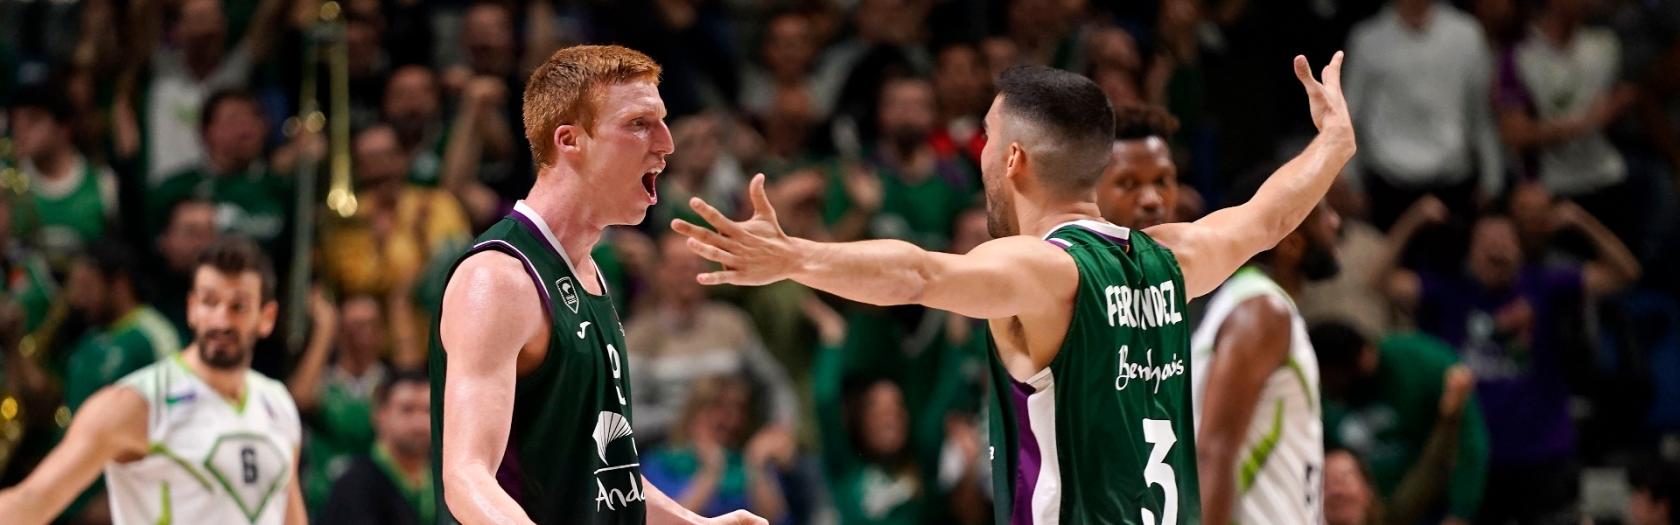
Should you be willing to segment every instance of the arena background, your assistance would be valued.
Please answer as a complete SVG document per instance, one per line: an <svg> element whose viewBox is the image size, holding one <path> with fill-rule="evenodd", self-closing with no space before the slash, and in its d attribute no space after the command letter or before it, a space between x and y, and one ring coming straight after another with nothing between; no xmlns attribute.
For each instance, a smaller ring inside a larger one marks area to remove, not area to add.
<svg viewBox="0 0 1680 525"><path fill-rule="evenodd" d="M1650 502L1675 498L1680 440L1680 350L1675 179L1680 169L1680 2L1673 0L832 0L473 1L459 0L0 0L0 223L5 300L0 309L0 488L18 482L57 440L76 405L94 389L186 343L183 268L220 234L255 238L281 267L283 326L259 347L255 368L288 384L308 424L302 479L314 522L366 524L372 505L434 505L423 497L380 502L332 496L368 479L340 477L379 443L423 436L412 412L385 418L373 385L423 367L429 327L452 259L529 188L533 170L519 115L525 77L555 49L577 43L622 43L663 64L662 93L677 146L645 223L611 230L594 252L627 324L638 437L650 479L688 506L709 514L776 501L785 510L772 523L984 523L990 514L983 404L984 324L921 308L872 308L822 296L789 282L758 289L701 289L692 278L708 265L676 244L666 226L692 194L740 215L747 177L762 171L789 233L821 239L901 238L933 250L962 251L986 239L977 163L994 77L1012 64L1045 64L1090 76L1120 109L1152 104L1172 113L1179 221L1219 208L1234 182L1272 170L1309 140L1313 128L1289 59L1298 53L1321 65L1340 48L1361 151L1328 199L1341 215L1341 274L1295 298L1312 323L1321 359L1356 360L1363 346L1381 347L1384 388L1328 401L1326 437L1360 457L1364 469L1328 472L1326 506L1332 523L1371 523L1404 508L1409 521L1649 523ZM1397 419L1394 410L1432 410L1455 363L1479 381L1444 454L1419 452L1440 421ZM1607 263L1598 223L1639 262L1610 286L1584 286L1581 269ZM92 492L61 522L101 523L105 504ZM1325 383L1375 381L1325 370ZM757 476L770 476L774 492L750 493ZM1511 510L1528 505L1557 509L1541 516Z"/></svg>

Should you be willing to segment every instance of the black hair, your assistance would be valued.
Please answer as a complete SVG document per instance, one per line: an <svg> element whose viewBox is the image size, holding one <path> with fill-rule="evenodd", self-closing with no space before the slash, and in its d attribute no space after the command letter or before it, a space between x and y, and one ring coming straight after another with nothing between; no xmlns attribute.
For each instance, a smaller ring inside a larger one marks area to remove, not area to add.
<svg viewBox="0 0 1680 525"><path fill-rule="evenodd" d="M235 275L247 272L257 272L261 281L261 300L264 304L275 300L276 288L275 272L268 256L263 253L253 241L239 237L226 237L214 243L200 254L195 269L208 266L224 274Z"/></svg>
<svg viewBox="0 0 1680 525"><path fill-rule="evenodd" d="M56 121L62 125L67 123L74 117L74 110L64 89L55 82L41 82L34 84L20 86L12 97L9 107L13 109L26 108L33 108L45 111Z"/></svg>
<svg viewBox="0 0 1680 525"><path fill-rule="evenodd" d="M374 400L376 405L383 405L389 400L389 396L396 387L403 384L416 384L430 387L430 379L426 370L421 368L396 368L389 370L374 391Z"/></svg>
<svg viewBox="0 0 1680 525"><path fill-rule="evenodd" d="M134 271L137 261L130 250L124 245L114 241L104 240L88 246L81 255L80 260L90 265L100 274L100 278L107 283L115 282L119 278L126 278L129 282L131 288L137 287L138 283L134 277Z"/></svg>
<svg viewBox="0 0 1680 525"><path fill-rule="evenodd" d="M261 104L257 97L250 91L240 88L225 88L211 93L205 100L200 109L199 122L201 132L207 131L220 105L225 102L236 101L249 103L258 114L266 118Z"/></svg>
<svg viewBox="0 0 1680 525"><path fill-rule="evenodd" d="M1313 325L1308 331L1309 338L1316 354L1321 369L1334 367L1349 368L1357 366L1361 354L1368 345L1367 338L1351 325L1341 321L1325 321Z"/></svg>
<svg viewBox="0 0 1680 525"><path fill-rule="evenodd" d="M1030 123L1045 133L1043 151L1032 152L1032 159L1046 164L1040 175L1046 183L1065 194L1085 193L1095 185L1109 161L1114 133L1114 112L1107 97L1097 84L1085 77L1074 73L1042 66L1015 66L1003 71L997 82L998 95L1003 98L1002 107L1008 112Z"/></svg>
<svg viewBox="0 0 1680 525"><path fill-rule="evenodd" d="M1154 137L1166 140L1176 133L1180 125L1178 119L1159 106L1148 104L1126 104L1114 108L1115 116L1114 139L1118 141L1138 140Z"/></svg>

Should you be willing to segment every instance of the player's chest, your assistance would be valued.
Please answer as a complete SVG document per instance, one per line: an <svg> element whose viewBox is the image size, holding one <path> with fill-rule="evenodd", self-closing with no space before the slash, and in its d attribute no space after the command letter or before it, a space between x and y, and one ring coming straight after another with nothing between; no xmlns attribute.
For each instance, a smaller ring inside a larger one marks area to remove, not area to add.
<svg viewBox="0 0 1680 525"><path fill-rule="evenodd" d="M175 401L154 434L150 453L140 461L118 468L136 479L154 482L167 482L185 495L184 487L191 487L193 493L214 496L226 496L248 517L253 519L280 497L293 472L295 450L278 428L278 415L255 401L240 411L231 406L206 406L195 409L179 406L185 404L222 402L190 397Z"/></svg>

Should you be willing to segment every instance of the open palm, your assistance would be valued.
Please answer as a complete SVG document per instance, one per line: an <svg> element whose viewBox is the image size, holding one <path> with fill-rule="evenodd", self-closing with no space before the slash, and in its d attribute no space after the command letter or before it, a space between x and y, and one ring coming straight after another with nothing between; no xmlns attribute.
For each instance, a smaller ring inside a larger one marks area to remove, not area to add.
<svg viewBox="0 0 1680 525"><path fill-rule="evenodd" d="M765 179L764 174L757 174L749 184L749 194L754 210L752 217L743 221L732 221L699 197L690 199L690 206L716 231L678 219L672 221L673 230L688 237L687 246L697 255L723 265L723 270L697 275L699 283L710 285L727 284L754 286L773 283L788 278L796 266L795 239L789 237L782 230L764 189Z"/></svg>

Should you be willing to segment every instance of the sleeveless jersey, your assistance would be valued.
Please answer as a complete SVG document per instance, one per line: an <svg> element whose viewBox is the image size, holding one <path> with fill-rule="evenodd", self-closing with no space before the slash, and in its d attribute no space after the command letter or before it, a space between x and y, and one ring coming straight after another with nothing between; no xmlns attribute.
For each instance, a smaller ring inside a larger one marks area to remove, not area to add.
<svg viewBox="0 0 1680 525"><path fill-rule="evenodd" d="M460 260L485 250L495 250L519 260L538 288L541 304L528 307L542 308L550 322L547 351L538 368L517 380L509 441L496 477L504 490L518 502L532 520L540 524L640 524L645 522L643 487L637 449L632 435L629 375L622 327L609 296L585 293L572 266L545 223L530 207L519 201L511 213L480 236ZM432 388L433 475L441 523L456 523L442 494L443 400L447 376L445 352L434 320L430 364Z"/></svg>
<svg viewBox="0 0 1680 525"><path fill-rule="evenodd" d="M1192 375L1196 421L1199 429L1209 368L1219 356L1214 351L1220 327L1232 310L1248 299L1263 296L1281 297L1289 306L1292 332L1287 361L1271 372L1254 402L1258 404L1244 436L1237 466L1238 494L1232 513L1233 522L1245 525L1322 523L1323 432L1317 361L1303 319L1285 291L1257 268L1245 267L1228 280L1209 301L1206 315L1192 339L1193 368Z"/></svg>
<svg viewBox="0 0 1680 525"><path fill-rule="evenodd" d="M1142 233L1095 220L1079 220L1056 227L1045 240L1067 251L1077 265L1079 282L1064 342L1048 367L1023 383L1012 378L992 351L992 431L996 516L999 525L1104 524L1174 525L1199 523L1200 511L1189 378L1190 362L1183 277L1172 253Z"/></svg>
<svg viewBox="0 0 1680 525"><path fill-rule="evenodd" d="M176 523L257 524L276 525L284 522L287 509L287 487L292 479L295 454L301 439L301 427L296 407L284 385L247 369L244 400L228 401L189 370L178 353L125 376L117 385L137 391L147 402L149 451L142 459L127 463L110 463L103 470L115 525L150 525Z"/></svg>

